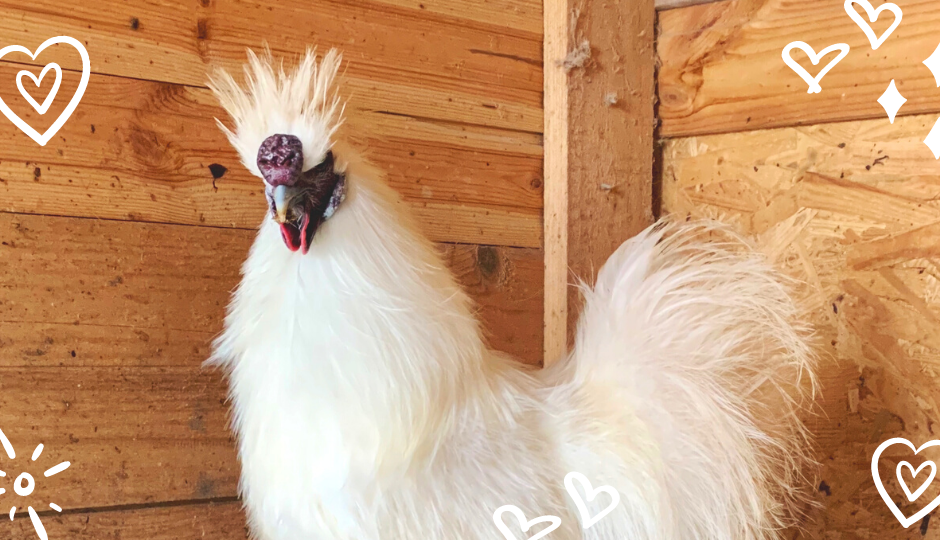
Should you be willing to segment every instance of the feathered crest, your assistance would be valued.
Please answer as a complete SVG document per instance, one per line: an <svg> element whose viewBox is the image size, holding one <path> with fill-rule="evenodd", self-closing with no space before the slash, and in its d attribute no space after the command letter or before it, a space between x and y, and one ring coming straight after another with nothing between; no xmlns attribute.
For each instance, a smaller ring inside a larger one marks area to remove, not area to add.
<svg viewBox="0 0 940 540"><path fill-rule="evenodd" d="M208 85L234 122L234 132L217 119L217 123L241 156L245 166L256 175L261 176L256 163L257 152L264 139L273 134L289 134L297 136L303 142L305 170L318 164L332 145L331 139L342 122L343 105L332 86L342 61L342 55L335 49L331 49L318 62L315 48L308 49L302 59L290 72L286 72L282 61L275 61L267 46L260 56L247 49L248 62L244 67L244 81L240 85L226 70L218 69L211 75Z"/></svg>

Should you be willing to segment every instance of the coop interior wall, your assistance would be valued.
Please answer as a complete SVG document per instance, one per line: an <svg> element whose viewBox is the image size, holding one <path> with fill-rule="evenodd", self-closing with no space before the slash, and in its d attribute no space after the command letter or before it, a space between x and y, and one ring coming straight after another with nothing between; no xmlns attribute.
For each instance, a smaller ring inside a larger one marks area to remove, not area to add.
<svg viewBox="0 0 940 540"><path fill-rule="evenodd" d="M34 49L48 36L69 35L84 43L91 59L91 78L81 104L53 141L42 148L6 121L0 123L0 314L0 427L18 450L17 461L3 466L41 473L40 465L70 459L70 471L38 483L34 501L52 538L195 539L245 538L244 519L237 501L237 464L229 432L225 386L219 374L202 368L248 248L265 211L260 180L247 174L213 120L226 118L205 86L208 70L219 67L238 72L248 46L259 50L266 43L277 56L298 57L307 45L342 48L347 60L340 94L349 100L342 134L385 171L476 302L492 345L534 364L542 359L541 3L534 0L496 0L487 2L394 0L253 3L230 0L184 2L39 0L4 4L1 40ZM7 56L0 63L0 96L39 130L64 108L59 99L42 118L15 91L16 72L54 61L64 68L60 95L72 95L82 69L78 54L52 46L36 62ZM24 512L12 525L15 537L30 537L33 528ZM41 441L46 448L38 465L27 462L33 447ZM67 509L62 515L48 509L48 501Z"/></svg>
<svg viewBox="0 0 940 540"><path fill-rule="evenodd" d="M940 538L940 527L928 520L905 530L888 511L871 480L870 461L877 445L892 437L904 437L919 444L937 438L940 343L940 164L922 142L940 114L940 90L928 69L919 63L935 50L940 23L933 4L915 0L896 0L904 12L903 22L876 55L841 3L813 0L733 0L661 12L659 23L659 110L663 143L662 210L680 217L711 217L728 222L750 237L776 264L804 283L797 293L816 329L820 357L818 410L807 420L818 444L817 502L804 524L808 538ZM825 77L821 94L807 94L805 85L780 59L780 51L793 39L803 39L816 47L837 42L849 43L852 52ZM876 100L893 78L907 102L892 125ZM890 458L889 477L900 459L911 459L900 454ZM878 33L892 21L887 17L873 25ZM927 499L940 493L933 487Z"/></svg>
<svg viewBox="0 0 940 540"><path fill-rule="evenodd" d="M92 59L92 77L81 105L53 142L41 148L7 122L0 123L0 426L19 450L17 467L42 472L26 459L36 443L45 442L44 460L72 460L71 474L58 475L37 489L36 503L56 502L69 512L43 514L52 538L244 538L244 521L236 497L237 466L227 426L224 386L218 374L200 368L264 208L258 181L245 172L212 121L224 117L204 85L208 68L238 69L246 48L268 44L276 54L299 55L305 44L342 47L347 57L343 94L350 99L343 134L386 171L477 303L493 346L538 363L542 344L542 22L540 1L381 0L253 4L229 0L205 0L183 4L109 0L90 2L40 0L6 5L2 39L34 49L47 36L67 34L84 42ZM908 538L891 519L867 478L867 462L876 443L896 434L917 441L935 437L939 315L937 278L940 167L921 142L940 111L940 91L921 61L933 51L940 24L927 0L898 0L906 21L875 55L851 54L826 79L824 94L808 97L778 59L792 35L865 47L861 33L840 15L843 6L818 0L732 0L661 11L658 30L660 135L663 139L662 207L666 213L723 218L753 238L782 267L808 284L800 292L822 343L820 413L809 422L818 441L820 507L807 522L810 538ZM887 124L875 101L892 77L908 101L894 125ZM23 65L0 60L0 98L29 111L10 83ZM77 86L80 59L49 49L50 59L63 66L63 95ZM28 519L15 520L14 537L31 535ZM932 525L925 537L940 538Z"/></svg>

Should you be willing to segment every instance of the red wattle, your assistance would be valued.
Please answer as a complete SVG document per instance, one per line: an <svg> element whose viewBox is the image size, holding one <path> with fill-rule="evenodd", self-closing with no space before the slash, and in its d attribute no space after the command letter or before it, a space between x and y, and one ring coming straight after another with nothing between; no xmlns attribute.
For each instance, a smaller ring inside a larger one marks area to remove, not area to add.
<svg viewBox="0 0 940 540"><path fill-rule="evenodd" d="M290 225L286 223L281 223L280 228L284 242L292 252L296 252L301 247L300 237L302 233L294 234L294 228Z"/></svg>

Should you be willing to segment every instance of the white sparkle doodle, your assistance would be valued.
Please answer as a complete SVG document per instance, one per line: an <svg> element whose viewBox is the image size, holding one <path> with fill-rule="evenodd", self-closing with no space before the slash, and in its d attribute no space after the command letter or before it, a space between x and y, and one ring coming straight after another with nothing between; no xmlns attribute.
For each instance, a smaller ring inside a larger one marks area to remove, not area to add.
<svg viewBox="0 0 940 540"><path fill-rule="evenodd" d="M13 491L18 495L24 497L31 495L35 488L35 480L29 473L23 472L15 479ZM48 540L48 535L37 513L32 506L28 506L27 511L31 522L40 540ZM5 434L0 429L0 443L10 460L15 459L15 451ZM46 470L43 475L48 478L65 470L70 466L70 462L66 461L58 464ZM41 456L44 446L40 443L32 453L31 460L35 462ZM10 521L14 520L16 512L16 506L12 506L9 513ZM53 502L48 505L54 510L58 512L63 510ZM6 472L0 471L0 477L6 477ZM0 495L5 494L5 489L0 489Z"/></svg>

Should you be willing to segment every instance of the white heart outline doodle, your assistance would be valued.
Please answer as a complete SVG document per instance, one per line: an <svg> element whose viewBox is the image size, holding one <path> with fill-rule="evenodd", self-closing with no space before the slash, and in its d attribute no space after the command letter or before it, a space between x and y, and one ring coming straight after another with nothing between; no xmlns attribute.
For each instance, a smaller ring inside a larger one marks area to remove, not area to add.
<svg viewBox="0 0 940 540"><path fill-rule="evenodd" d="M869 41L873 50L877 50L899 25L902 19L902 11L895 3L883 3L878 9L874 9L869 0L846 0L844 4L844 9L853 21L862 29ZM878 19L880 13L885 10L892 12L895 16L895 22L878 38L875 37L873 29L864 20L852 6L853 3L861 6L865 10L870 22L873 23Z"/></svg>
<svg viewBox="0 0 940 540"><path fill-rule="evenodd" d="M909 441L903 438L893 438L886 441L879 446L874 453L872 459L872 474L874 482L879 493L892 513L899 521L904 528L907 528L914 523L920 520L927 514L939 506L940 506L940 495L915 514L909 518L904 517L899 508L890 497L884 487L878 472L878 462L881 455L886 448L895 444L903 444L911 449L915 455L927 448L935 446L940 446L940 440L932 440L917 448Z"/></svg>
<svg viewBox="0 0 940 540"><path fill-rule="evenodd" d="M516 517L520 524L523 532L528 532L533 525L544 522L552 522L549 526L527 540L536 540L545 536L561 526L561 520L559 517L550 515L543 516L527 521L525 516L519 508L513 505L503 505L494 512L493 517L494 522L506 540L517 540L513 533L510 531L502 520L502 514L506 512L510 512Z"/></svg>
<svg viewBox="0 0 940 540"><path fill-rule="evenodd" d="M782 60L809 85L808 93L819 93L821 90L819 83L828 72L831 69L849 53L850 48L848 44L842 43L834 44L827 47L818 53L810 46L806 43L801 41L795 41L788 44L782 51ZM842 52L832 60L819 72L815 78L811 77L807 71L790 57L790 51L795 48L798 48L807 54L813 65L818 65L820 61L825 55L834 50L839 50Z"/></svg>
<svg viewBox="0 0 940 540"><path fill-rule="evenodd" d="M61 84L62 75L60 66L55 63L49 63L42 70L38 78L31 72L27 70L23 70L17 73L16 80L17 87L20 93L34 108L40 115L44 115L52 104ZM26 91L22 84L22 77L27 76L34 81L37 88L41 87L41 82L46 74L52 68L56 74L56 78L53 86L41 105Z"/></svg>
<svg viewBox="0 0 940 540"><path fill-rule="evenodd" d="M46 40L38 47L34 53L19 45L11 45L0 49L0 58L11 52L19 52L27 55L34 60L47 47L55 44L64 43L71 45L77 49L81 57L83 66L81 79L75 94L57 119L44 133L40 134L11 110L7 104L0 97L0 111L23 132L41 146L45 146L48 141L54 136L69 118L82 98L90 77L90 61L87 51L80 42L68 36L58 36Z"/></svg>
<svg viewBox="0 0 940 540"><path fill-rule="evenodd" d="M583 530L587 530L615 509L620 501L620 495L618 491L610 486L601 486L595 489L590 482L583 474L576 472L570 472L565 477L564 482L566 489L580 512ZM578 480L584 488L589 502L594 500L599 493L607 493L611 496L612 500L611 504L592 518L580 494L575 488L573 484L573 480Z"/></svg>
<svg viewBox="0 0 940 540"><path fill-rule="evenodd" d="M936 476L937 470L935 462L927 460L920 465L916 470L909 462L905 461L899 462L896 471L896 475L901 486L909 501L912 502L919 498L930 485ZM929 466L931 471L927 478L918 489L913 492L908 488L907 483L903 480L901 472L902 468L907 467L912 472L912 480L916 479L916 477L923 468Z"/></svg>

